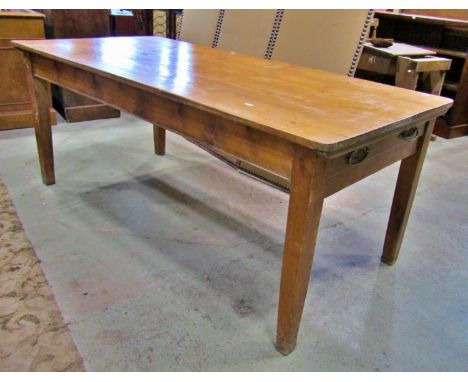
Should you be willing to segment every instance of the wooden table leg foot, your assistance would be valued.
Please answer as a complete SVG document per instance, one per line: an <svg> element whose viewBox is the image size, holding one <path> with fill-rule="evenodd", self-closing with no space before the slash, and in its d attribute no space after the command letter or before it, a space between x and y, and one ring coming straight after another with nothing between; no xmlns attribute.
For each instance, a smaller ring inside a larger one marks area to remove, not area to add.
<svg viewBox="0 0 468 382"><path fill-rule="evenodd" d="M315 246L324 197L325 169L326 159L308 149L297 147L295 152L291 177L291 186L281 278L278 314L276 347L281 354L288 355L295 347L310 277Z"/></svg>
<svg viewBox="0 0 468 382"><path fill-rule="evenodd" d="M295 348L296 346L296 342L295 342L291 344L287 344L279 343L279 341L277 338L276 350L280 353L285 356L289 355ZM287 346L288 347L283 347L283 346Z"/></svg>
<svg viewBox="0 0 468 382"><path fill-rule="evenodd" d="M436 121L431 121L426 126L423 139L416 153L402 160L401 163L396 186L388 225L387 229L381 261L389 265L393 265L397 259L403 239L407 223L416 191L424 160L430 140L434 123Z"/></svg>
<svg viewBox="0 0 468 382"><path fill-rule="evenodd" d="M396 260L396 258L394 259L387 259L382 256L381 261L383 263L389 266L391 266L395 264Z"/></svg>
<svg viewBox="0 0 468 382"><path fill-rule="evenodd" d="M37 145L39 160L40 167L41 171L42 181L45 185L51 185L55 184L55 176L54 165L53 148L51 128L47 123L43 124L42 122L37 126L35 128L35 133Z"/></svg>
<svg viewBox="0 0 468 382"><path fill-rule="evenodd" d="M165 129L157 125L153 125L154 137L155 154L162 156L165 155L165 149L166 131Z"/></svg>
<svg viewBox="0 0 468 382"><path fill-rule="evenodd" d="M44 185L50 186L48 185L54 185L56 183L55 180L56 179L49 179L51 178L45 179L43 178L42 180Z"/></svg>

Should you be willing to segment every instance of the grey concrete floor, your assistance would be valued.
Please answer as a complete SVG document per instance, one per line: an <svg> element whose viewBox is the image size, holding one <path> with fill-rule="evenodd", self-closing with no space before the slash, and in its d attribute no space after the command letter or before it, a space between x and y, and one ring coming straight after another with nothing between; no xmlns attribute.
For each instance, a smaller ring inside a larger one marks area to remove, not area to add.
<svg viewBox="0 0 468 382"><path fill-rule="evenodd" d="M468 370L468 138L447 141L441 138L431 144L398 263L390 268L379 261L398 165L393 166L325 200L313 270L297 347L293 354L283 358L274 348L277 300L288 195L237 172L180 137L169 133L165 158L153 155L151 125L126 115L118 119L59 125L54 128L57 185L46 187L41 184L32 129L0 132L0 174L9 188L20 217L33 244L88 370L144 371L189 370L411 370L431 371Z"/></svg>

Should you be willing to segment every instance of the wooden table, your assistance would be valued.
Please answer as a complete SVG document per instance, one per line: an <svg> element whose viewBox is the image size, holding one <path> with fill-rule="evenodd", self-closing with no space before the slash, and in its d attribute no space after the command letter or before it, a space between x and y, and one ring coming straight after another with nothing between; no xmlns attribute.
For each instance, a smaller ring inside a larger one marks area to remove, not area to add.
<svg viewBox="0 0 468 382"><path fill-rule="evenodd" d="M48 95L49 82L59 85L126 111L154 124L156 153L163 156L166 129L268 170L290 181L290 197L281 277L276 346L281 353L288 354L294 349L307 291L323 202L326 197L402 159L381 261L392 265L397 259L435 118L446 112L453 102L448 99L275 61L270 61L225 51L157 37L128 37L69 40L19 41L14 44L22 50L31 74L29 78L35 110L35 129L43 182L48 185L55 184L54 166Z"/></svg>

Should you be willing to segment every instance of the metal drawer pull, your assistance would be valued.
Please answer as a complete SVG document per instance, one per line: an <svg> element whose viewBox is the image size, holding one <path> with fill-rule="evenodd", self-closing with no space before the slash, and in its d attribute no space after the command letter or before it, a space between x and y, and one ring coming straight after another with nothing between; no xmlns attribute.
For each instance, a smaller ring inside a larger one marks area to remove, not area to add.
<svg viewBox="0 0 468 382"><path fill-rule="evenodd" d="M369 148L368 147L364 147L353 151L348 154L347 159L347 163L350 165L355 165L362 162L367 156L369 152Z"/></svg>
<svg viewBox="0 0 468 382"><path fill-rule="evenodd" d="M399 137L403 139L408 141L412 141L418 137L419 133L419 132L417 127L412 127L400 133Z"/></svg>

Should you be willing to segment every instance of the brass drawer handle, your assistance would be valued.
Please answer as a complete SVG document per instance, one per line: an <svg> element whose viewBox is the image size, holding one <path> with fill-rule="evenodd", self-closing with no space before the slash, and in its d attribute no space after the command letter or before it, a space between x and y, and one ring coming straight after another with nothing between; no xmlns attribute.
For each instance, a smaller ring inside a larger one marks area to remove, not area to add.
<svg viewBox="0 0 468 382"><path fill-rule="evenodd" d="M362 162L367 156L370 150L368 147L364 147L353 151L349 153L346 160L349 165L355 165Z"/></svg>
<svg viewBox="0 0 468 382"><path fill-rule="evenodd" d="M416 127L412 127L400 133L399 137L403 139L408 141L412 141L414 140L418 137L419 133L418 128Z"/></svg>

